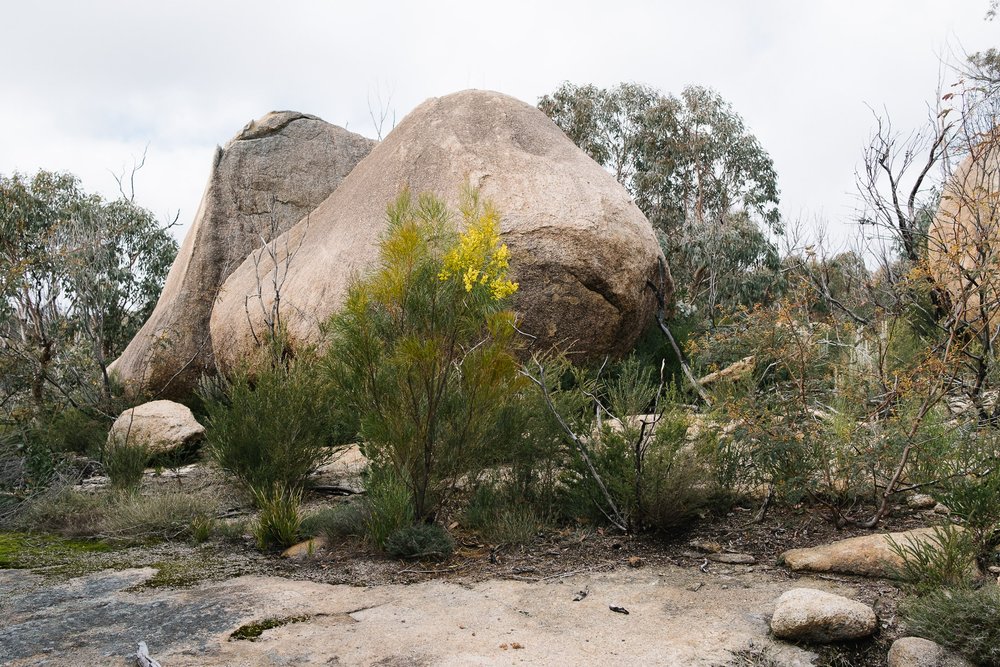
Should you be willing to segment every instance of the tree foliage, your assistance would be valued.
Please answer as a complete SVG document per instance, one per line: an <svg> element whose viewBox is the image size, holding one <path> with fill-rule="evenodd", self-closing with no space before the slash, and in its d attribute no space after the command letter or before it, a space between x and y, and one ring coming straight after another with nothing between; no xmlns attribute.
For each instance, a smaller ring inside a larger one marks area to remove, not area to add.
<svg viewBox="0 0 1000 667"><path fill-rule="evenodd" d="M777 178L771 159L730 104L712 89L696 86L685 88L680 96L666 95L649 87L627 83L608 89L564 83L557 91L540 99L539 106L577 145L608 170L623 184L661 235L661 241L678 284L684 287L681 296L689 304L714 309L718 304L751 303L764 299L778 284L778 252L769 235L782 233Z"/></svg>
<svg viewBox="0 0 1000 667"><path fill-rule="evenodd" d="M388 209L389 230L381 243L378 270L350 287L344 309L331 321L330 374L342 398L360 418L360 434L366 454L376 467L388 468L409 489L416 521L431 519L463 475L473 474L487 461L496 442L498 417L517 380L517 363L511 353L513 341L513 313L506 309L506 299L518 286L507 279L507 249L499 240L499 216L492 206L479 200L476 191L465 191L461 211L465 233L457 233L452 214L442 200L426 193L416 200L406 191Z"/></svg>
<svg viewBox="0 0 1000 667"><path fill-rule="evenodd" d="M110 203L99 196L85 193L73 175L40 171L31 178L18 174L0 178L0 366L12 372L3 374L1 402L8 407L26 399L38 408L54 395L62 402L81 403L110 397L110 382L105 371L109 361L118 355L151 312L177 250L176 243L150 212L124 198Z"/></svg>

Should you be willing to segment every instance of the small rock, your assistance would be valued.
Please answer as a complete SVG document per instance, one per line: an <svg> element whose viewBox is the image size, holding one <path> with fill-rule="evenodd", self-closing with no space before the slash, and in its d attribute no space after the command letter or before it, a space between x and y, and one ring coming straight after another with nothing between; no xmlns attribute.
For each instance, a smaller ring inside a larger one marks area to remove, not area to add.
<svg viewBox="0 0 1000 667"><path fill-rule="evenodd" d="M771 630L775 637L782 639L803 640L823 643L870 636L877 628L877 616L869 606L842 596L814 589L798 588L787 591L778 598L771 622Z"/></svg>
<svg viewBox="0 0 1000 667"><path fill-rule="evenodd" d="M930 640L914 637L904 637L894 641L888 653L888 667L972 667L973 664L942 646Z"/></svg>
<svg viewBox="0 0 1000 667"><path fill-rule="evenodd" d="M303 559L312 556L327 545L326 539L322 536L318 536L307 540L303 541L288 548L280 554L280 557L292 559Z"/></svg>
<svg viewBox="0 0 1000 667"><path fill-rule="evenodd" d="M748 554L734 553L711 553L706 557L715 562L729 564L740 564L751 565L757 562L754 556Z"/></svg>
<svg viewBox="0 0 1000 667"><path fill-rule="evenodd" d="M700 552L707 553L716 553L722 551L722 545L717 542L708 540L694 539L687 544L692 548Z"/></svg>
<svg viewBox="0 0 1000 667"><path fill-rule="evenodd" d="M917 493L910 496L907 500L908 507L919 510L929 509L933 508L937 505L937 501L931 496L927 494L921 494Z"/></svg>
<svg viewBox="0 0 1000 667"><path fill-rule="evenodd" d="M643 566L644 562L640 557L634 557L636 556L628 558L628 565L633 568L638 568Z"/></svg>
<svg viewBox="0 0 1000 667"><path fill-rule="evenodd" d="M937 503L933 509L934 513L939 514L946 515L950 514L950 508L945 505L941 503Z"/></svg>

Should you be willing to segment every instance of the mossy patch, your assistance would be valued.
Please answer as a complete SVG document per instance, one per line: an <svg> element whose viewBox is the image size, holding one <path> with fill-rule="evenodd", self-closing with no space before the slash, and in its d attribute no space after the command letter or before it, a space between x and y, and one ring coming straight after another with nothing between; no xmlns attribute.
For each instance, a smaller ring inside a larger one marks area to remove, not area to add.
<svg viewBox="0 0 1000 667"><path fill-rule="evenodd" d="M205 581L218 578L220 569L224 569L223 561L215 557L204 549L198 549L197 551L173 555L169 560L157 560L147 566L156 568L156 574L139 584L128 589L129 592L160 588L183 588L190 587Z"/></svg>
<svg viewBox="0 0 1000 667"><path fill-rule="evenodd" d="M99 540L70 539L52 535L15 532L0 532L0 569L30 569L71 564L86 555L110 551L113 547L106 542Z"/></svg>
<svg viewBox="0 0 1000 667"><path fill-rule="evenodd" d="M246 624L240 627L228 636L230 641L238 641L242 640L251 641L255 641L262 635L264 631L290 624L307 621L311 616L309 615L302 615L280 618L268 618Z"/></svg>

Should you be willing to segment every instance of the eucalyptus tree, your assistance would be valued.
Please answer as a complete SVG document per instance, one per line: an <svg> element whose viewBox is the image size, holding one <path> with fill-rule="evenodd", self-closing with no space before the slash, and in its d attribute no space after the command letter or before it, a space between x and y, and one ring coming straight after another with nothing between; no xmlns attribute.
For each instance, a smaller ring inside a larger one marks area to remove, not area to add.
<svg viewBox="0 0 1000 667"><path fill-rule="evenodd" d="M577 145L608 170L624 185L658 232L679 289L681 307L704 308L712 319L717 306L764 301L780 283L778 251L773 238L782 233L777 177L772 160L729 103L712 89L691 85L676 97L639 84L625 83L610 89L566 83L540 100L539 106Z"/></svg>
<svg viewBox="0 0 1000 667"><path fill-rule="evenodd" d="M26 401L39 409L51 394L66 404L93 403L110 398L111 386L105 367L121 351L151 312L177 250L176 242L150 212L125 199L111 202L83 191L77 179L69 174L40 171L32 177L16 174L0 178L0 366L13 370L0 381L0 401L9 406Z"/></svg>

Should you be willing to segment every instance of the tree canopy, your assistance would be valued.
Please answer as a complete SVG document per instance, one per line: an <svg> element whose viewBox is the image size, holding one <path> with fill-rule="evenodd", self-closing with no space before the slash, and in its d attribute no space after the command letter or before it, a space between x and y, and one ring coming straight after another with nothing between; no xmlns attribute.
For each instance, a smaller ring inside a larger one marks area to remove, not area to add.
<svg viewBox="0 0 1000 667"><path fill-rule="evenodd" d="M73 403L81 397L79 392L96 391L107 397L111 389L105 366L118 355L152 311L177 250L176 242L149 211L124 198L110 202L83 191L77 178L69 174L40 171L31 178L22 175L0 176L0 365L21 370L4 378L0 400L13 401L28 384L33 404L42 405L46 387Z"/></svg>
<svg viewBox="0 0 1000 667"><path fill-rule="evenodd" d="M681 288L680 297L693 307L703 306L711 310L723 303L760 301L777 284L778 252L770 236L782 233L777 177L772 160L727 101L711 88L690 85L678 97L630 82L609 89L565 83L552 94L543 96L538 105L578 146L621 181L661 236L661 244Z"/></svg>

